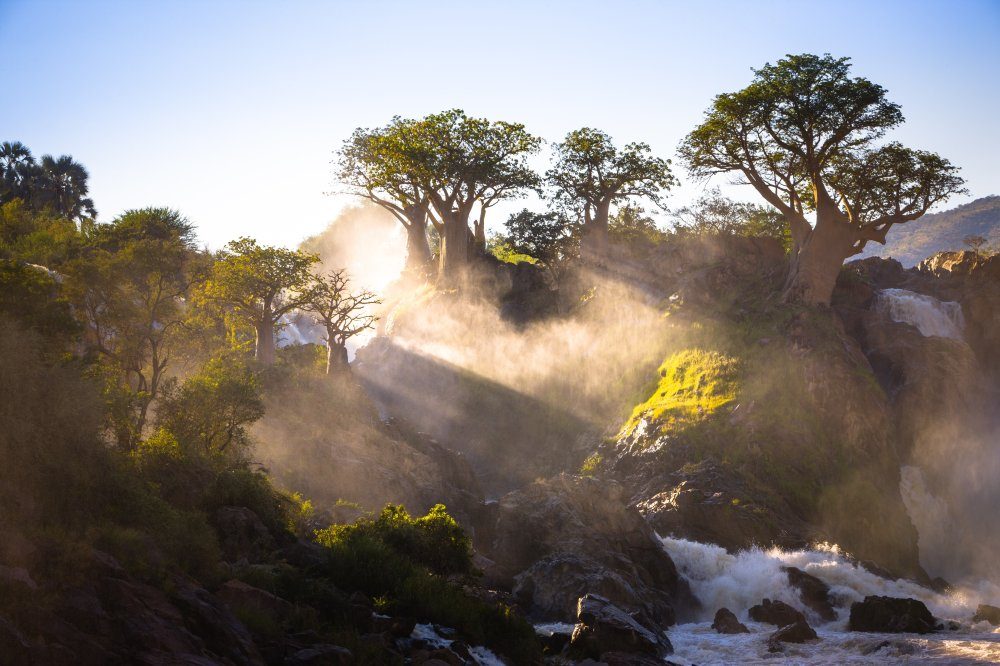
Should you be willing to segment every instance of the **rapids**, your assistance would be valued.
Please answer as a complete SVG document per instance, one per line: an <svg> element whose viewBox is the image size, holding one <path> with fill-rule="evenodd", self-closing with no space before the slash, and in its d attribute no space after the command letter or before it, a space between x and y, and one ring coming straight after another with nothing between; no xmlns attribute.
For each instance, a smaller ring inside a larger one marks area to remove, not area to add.
<svg viewBox="0 0 1000 666"><path fill-rule="evenodd" d="M660 540L704 607L694 622L672 626L667 633L676 650L669 661L682 664L784 663L835 664L922 663L927 662L953 664L1000 662L1000 631L984 622L971 622L978 604L1000 602L1000 589L987 583L975 588L959 588L942 595L912 581L883 579L863 568L835 546L821 543L817 548L792 551L755 548L733 554L718 546L668 537ZM918 598L942 621L954 621L958 628L923 636L912 634L876 634L847 632L850 604L869 595ZM784 601L804 611L821 640L803 645L787 645L782 653L769 653L765 639L777 628L748 620L747 610L765 597ZM795 566L828 583L838 618L826 623L801 603L796 589L789 585L783 566ZM710 627L715 611L722 607L730 608L751 631L748 635L720 635Z"/></svg>

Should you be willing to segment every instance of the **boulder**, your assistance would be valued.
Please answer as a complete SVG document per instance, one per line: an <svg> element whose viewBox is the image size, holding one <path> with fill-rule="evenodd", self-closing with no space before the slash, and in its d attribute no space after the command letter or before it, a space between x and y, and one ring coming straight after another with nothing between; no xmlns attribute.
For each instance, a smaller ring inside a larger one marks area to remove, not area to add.
<svg viewBox="0 0 1000 666"><path fill-rule="evenodd" d="M30 663L31 645L23 635L13 624L3 617L0 617L0 654L6 660L10 660L11 663Z"/></svg>
<svg viewBox="0 0 1000 666"><path fill-rule="evenodd" d="M803 643L809 640L813 640L818 638L816 633L803 618L791 624L784 626L773 633L768 639L769 651L780 651L780 643Z"/></svg>
<svg viewBox="0 0 1000 666"><path fill-rule="evenodd" d="M266 616L276 621L288 616L293 611L293 606L289 602L262 589L249 585L238 580L230 580L223 584L215 595L231 609Z"/></svg>
<svg viewBox="0 0 1000 666"><path fill-rule="evenodd" d="M214 518L224 559L230 562L235 562L245 558L252 562L259 561L275 549L275 543L267 528L256 514L250 508L237 506L223 506L217 510Z"/></svg>
<svg viewBox="0 0 1000 666"><path fill-rule="evenodd" d="M772 601L772 600L765 598L761 604L753 606L749 610L749 615L752 620L771 624L779 627L783 627L800 621L805 622L805 615L800 611L789 605L779 600Z"/></svg>
<svg viewBox="0 0 1000 666"><path fill-rule="evenodd" d="M590 592L598 593L614 604L629 611L642 611L663 627L675 623L675 606L693 608L697 602L653 531L639 513L625 504L622 489L617 483L566 474L535 482L525 488L508 494L482 511L475 529L477 547L494 562L491 574L496 584L515 589L518 601L535 619L572 621L576 610L576 600Z"/></svg>
<svg viewBox="0 0 1000 666"><path fill-rule="evenodd" d="M936 622L924 603L915 599L878 596L868 596L863 601L853 603L850 611L849 630L863 632L914 633L924 634L934 631Z"/></svg>
<svg viewBox="0 0 1000 666"><path fill-rule="evenodd" d="M830 589L828 585L818 578L795 567L782 567L788 576L789 584L798 589L803 604L814 611L825 621L831 621L836 619L836 613L829 595Z"/></svg>
<svg viewBox="0 0 1000 666"><path fill-rule="evenodd" d="M579 598L576 624L570 641L569 654L575 658L586 658L601 659L605 653L622 653L646 655L661 659L673 651L670 642L660 629L641 616L629 614L603 597L591 593Z"/></svg>
<svg viewBox="0 0 1000 666"><path fill-rule="evenodd" d="M726 608L721 608L716 612L712 626L718 633L725 634L749 633L749 629L745 625L741 623L733 612Z"/></svg>
<svg viewBox="0 0 1000 666"><path fill-rule="evenodd" d="M975 615L973 617L973 621L976 622L986 621L995 626L1000 626L1000 607L984 604L980 604L977 608Z"/></svg>

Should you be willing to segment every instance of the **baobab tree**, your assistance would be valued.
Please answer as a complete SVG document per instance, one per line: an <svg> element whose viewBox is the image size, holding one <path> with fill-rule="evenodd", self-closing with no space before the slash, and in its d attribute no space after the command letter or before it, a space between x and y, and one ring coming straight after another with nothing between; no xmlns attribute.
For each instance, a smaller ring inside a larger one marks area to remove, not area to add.
<svg viewBox="0 0 1000 666"><path fill-rule="evenodd" d="M315 276L307 298L301 309L312 314L314 321L325 329L327 352L326 374L331 375L348 368L348 357L346 344L349 339L371 328L377 318L371 311L371 307L382 302L376 294L367 290L352 291L349 287L351 282L344 268Z"/></svg>
<svg viewBox="0 0 1000 666"><path fill-rule="evenodd" d="M504 199L520 195L524 190L539 187L539 178L527 164L528 157L540 150L541 140L527 132L522 124L468 117L462 110L454 109L413 121L399 121L393 126L398 130L379 138L384 143L380 152L388 178L398 178L414 185L429 199L441 238L439 265L439 280L452 286L463 274L476 247L485 248L485 210ZM470 219L478 204L479 213L474 233L470 228Z"/></svg>
<svg viewBox="0 0 1000 666"><path fill-rule="evenodd" d="M915 221L937 203L964 189L956 167L935 153L910 149L896 143L878 144L888 130L904 122L900 107L889 101L884 88L862 77L851 78L849 58L795 54L756 70L752 83L741 91L717 95L703 122L681 144L680 154L693 176L706 179L716 174L734 174L757 190L765 201L781 213L792 240L791 262L782 297L787 301L828 305L843 260L862 251L869 241L884 243L890 226Z"/></svg>
<svg viewBox="0 0 1000 666"><path fill-rule="evenodd" d="M405 143L414 122L396 117L386 126L375 129L358 128L337 153L337 178L356 194L378 205L391 213L407 232L407 269L418 273L424 271L432 259L427 236L428 222L432 221L430 197L407 171L398 168L398 157L405 149Z"/></svg>
<svg viewBox="0 0 1000 666"><path fill-rule="evenodd" d="M275 361L274 330L282 316L301 307L308 301L313 278L310 268L320 260L315 254L275 247L261 246L252 238L240 238L228 244L201 289L200 300L223 307L228 315L253 327L255 334L255 359L266 366Z"/></svg>
<svg viewBox="0 0 1000 666"><path fill-rule="evenodd" d="M581 219L581 252L592 259L604 257L608 242L608 223L612 207L630 199L645 198L660 206L663 193L677 182L671 173L669 161L652 156L650 147L644 143L629 143L620 149L615 146L610 136L601 131L586 127L569 133L561 143L555 145L555 164L546 174L546 179L554 191L556 201Z"/></svg>

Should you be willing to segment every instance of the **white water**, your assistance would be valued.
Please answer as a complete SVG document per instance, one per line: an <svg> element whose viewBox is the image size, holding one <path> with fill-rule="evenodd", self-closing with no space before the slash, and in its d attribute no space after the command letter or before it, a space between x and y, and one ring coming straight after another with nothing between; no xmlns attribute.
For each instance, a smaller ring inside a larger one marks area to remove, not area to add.
<svg viewBox="0 0 1000 666"><path fill-rule="evenodd" d="M885 580L856 565L835 546L823 545L811 550L788 551L756 548L732 554L717 546L668 537L661 539L665 548L704 606L699 621L672 627L667 633L676 650L669 660L684 664L783 663L837 664L844 663L1000 663L1000 632L987 623L971 623L977 604L1000 601L1000 589L984 590L960 589L943 596L908 580ZM942 631L931 635L851 633L846 630L850 604L869 595L915 598L923 601L938 619L957 621L959 631ZM786 646L784 653L770 654L765 641L776 627L751 622L746 611L765 597L784 601L805 612L811 625L817 630L821 640L807 644ZM796 566L829 584L838 619L825 623L803 604L796 589L790 586L781 566ZM717 608L728 607L752 630L748 635L720 635L709 626ZM892 645L864 655L886 640Z"/></svg>
<svg viewBox="0 0 1000 666"><path fill-rule="evenodd" d="M878 292L875 303L876 310L888 314L894 321L914 325L925 337L936 336L962 340L965 324L960 303L950 301L941 301L930 296L902 289L885 289Z"/></svg>

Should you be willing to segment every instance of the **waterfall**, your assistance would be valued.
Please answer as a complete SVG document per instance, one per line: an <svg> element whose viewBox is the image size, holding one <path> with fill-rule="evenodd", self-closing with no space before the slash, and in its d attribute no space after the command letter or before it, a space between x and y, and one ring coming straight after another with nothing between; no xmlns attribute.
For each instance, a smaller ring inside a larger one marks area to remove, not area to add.
<svg viewBox="0 0 1000 666"><path fill-rule="evenodd" d="M965 324L961 306L958 302L942 301L930 296L902 289L885 289L879 291L875 303L876 310L885 313L894 321L914 325L925 337L936 336L962 340Z"/></svg>

